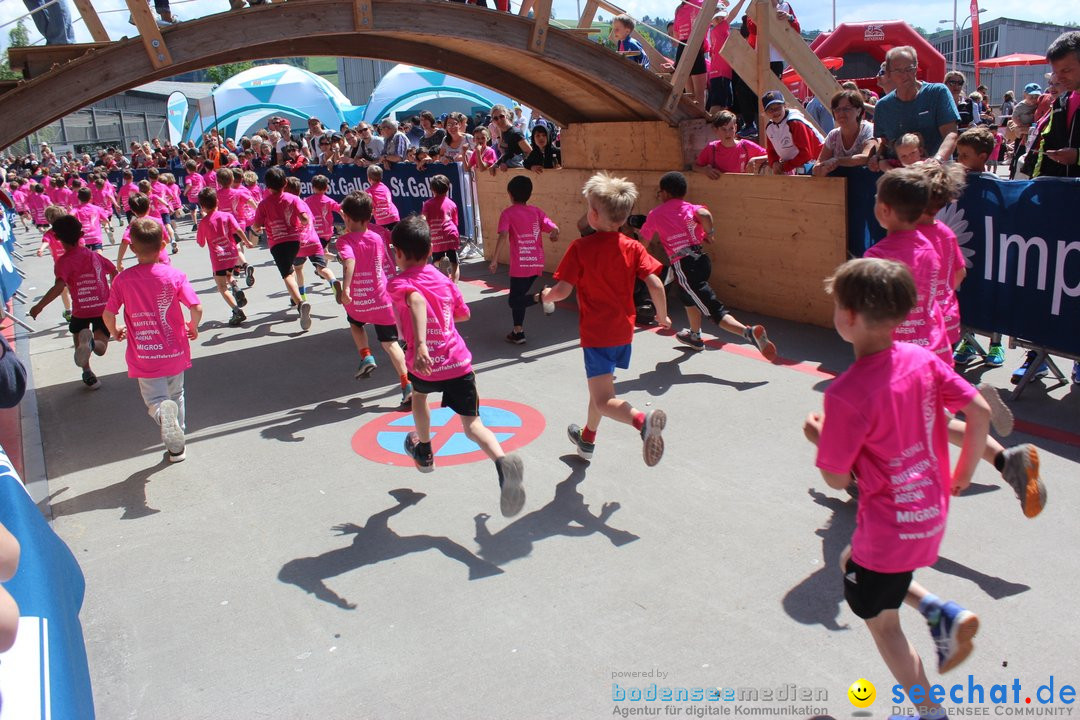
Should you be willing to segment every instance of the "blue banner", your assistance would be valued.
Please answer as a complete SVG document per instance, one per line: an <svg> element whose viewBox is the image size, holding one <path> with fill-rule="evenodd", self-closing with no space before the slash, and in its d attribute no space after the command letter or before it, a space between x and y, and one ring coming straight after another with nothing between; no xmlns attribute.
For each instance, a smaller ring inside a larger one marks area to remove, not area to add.
<svg viewBox="0 0 1080 720"><path fill-rule="evenodd" d="M6 306L20 286L22 279L15 269L11 253L15 250L15 228L17 215L9 204L0 203L0 299Z"/></svg>
<svg viewBox="0 0 1080 720"><path fill-rule="evenodd" d="M0 690L3 716L25 720L56 718L92 720L95 716L91 685L82 629L78 616L82 605L85 583L80 567L68 547L53 531L27 493L5 454L0 449L0 520L21 544L21 555L16 573L4 586L19 605L20 619L15 645L0 657Z"/></svg>

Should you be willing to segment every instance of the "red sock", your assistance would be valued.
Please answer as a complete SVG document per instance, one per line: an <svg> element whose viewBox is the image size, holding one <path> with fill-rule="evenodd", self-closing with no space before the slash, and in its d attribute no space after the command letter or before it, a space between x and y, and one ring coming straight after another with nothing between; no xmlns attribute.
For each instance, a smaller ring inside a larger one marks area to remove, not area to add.
<svg viewBox="0 0 1080 720"><path fill-rule="evenodd" d="M640 411L634 411L632 423L634 428L640 431L643 428L646 416L644 412Z"/></svg>
<svg viewBox="0 0 1080 720"><path fill-rule="evenodd" d="M401 386L404 387L409 384L409 381L407 375L400 375L399 378Z"/></svg>
<svg viewBox="0 0 1080 720"><path fill-rule="evenodd" d="M595 442L596 430L588 428L587 426L582 429L581 434L581 439L585 442L591 443Z"/></svg>
<svg viewBox="0 0 1080 720"><path fill-rule="evenodd" d="M371 355L372 353L370 348L365 348L360 351L360 353L361 359L365 358Z"/></svg>

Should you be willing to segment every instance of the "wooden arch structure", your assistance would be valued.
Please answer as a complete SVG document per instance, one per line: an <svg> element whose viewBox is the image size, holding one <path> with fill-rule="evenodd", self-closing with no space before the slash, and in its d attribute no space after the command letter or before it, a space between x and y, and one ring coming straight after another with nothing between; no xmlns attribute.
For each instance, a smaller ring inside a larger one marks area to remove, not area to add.
<svg viewBox="0 0 1080 720"><path fill-rule="evenodd" d="M0 95L0 147L5 147L45 125L94 102L144 83L188 71L239 60L295 56L354 56L407 63L457 75L521 100L559 123L663 121L673 125L702 115L701 110L684 98L664 110L672 85L592 41L583 33L547 25L547 16L536 19L455 3L418 0L295 0L200 18L163 29L160 37L171 63L152 58L140 37L93 45L11 49L12 67L23 67L29 79ZM80 56L58 65L48 52L76 53Z"/></svg>

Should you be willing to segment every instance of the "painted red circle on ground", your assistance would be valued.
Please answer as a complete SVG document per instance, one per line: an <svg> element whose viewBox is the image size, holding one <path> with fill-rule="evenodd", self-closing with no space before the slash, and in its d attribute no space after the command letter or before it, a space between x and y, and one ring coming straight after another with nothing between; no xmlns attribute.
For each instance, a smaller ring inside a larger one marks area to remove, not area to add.
<svg viewBox="0 0 1080 720"><path fill-rule="evenodd" d="M394 412L379 416L358 429L352 438L351 445L356 453L374 462L403 467L414 467L414 461L404 452L404 440L407 434L415 429L411 412ZM484 425L493 432L506 453L517 450L532 442L543 432L546 423L542 414L532 407L512 401L485 399L480 404L480 415ZM458 465L489 460L483 451L465 436L460 417L450 409L441 407L441 403L431 403L431 434L436 467Z"/></svg>

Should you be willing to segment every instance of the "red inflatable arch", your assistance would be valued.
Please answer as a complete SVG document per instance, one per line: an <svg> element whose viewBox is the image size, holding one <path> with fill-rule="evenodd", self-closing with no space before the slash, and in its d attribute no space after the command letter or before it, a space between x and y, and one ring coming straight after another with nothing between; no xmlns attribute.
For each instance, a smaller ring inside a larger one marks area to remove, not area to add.
<svg viewBox="0 0 1080 720"><path fill-rule="evenodd" d="M876 77L880 65L884 60L886 52L894 47L909 45L916 49L919 65L917 76L920 80L931 82L942 82L946 71L946 58L911 26L902 21L847 23L840 24L834 31L820 34L809 46L820 58L831 56L842 57L845 64L836 72L839 81L853 80L860 86L879 93Z"/></svg>

